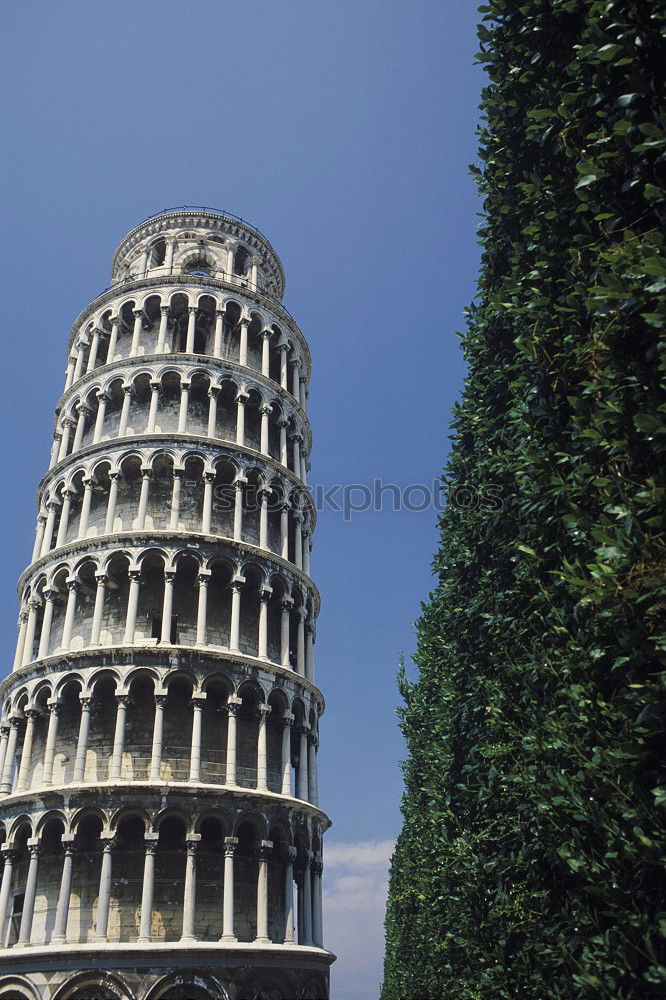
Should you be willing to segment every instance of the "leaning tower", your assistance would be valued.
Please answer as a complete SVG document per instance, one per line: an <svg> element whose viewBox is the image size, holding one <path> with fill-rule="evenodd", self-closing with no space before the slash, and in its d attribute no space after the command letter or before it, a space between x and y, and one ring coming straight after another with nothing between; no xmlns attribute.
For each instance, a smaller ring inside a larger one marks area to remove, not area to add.
<svg viewBox="0 0 666 1000"><path fill-rule="evenodd" d="M260 231L224 212L189 208L164 212L143 222L123 239L112 260L112 284L79 315L70 335L65 386L58 404L50 466L39 486L37 528L32 559L19 580L20 620L13 670L1 685L0 798L0 1000L323 1000L333 955L322 947L322 837L330 822L318 806L317 756L323 700L315 681L313 652L319 599L309 571L315 513L306 485L311 436L306 409L311 359L302 333L281 302L285 281L280 259Z"/></svg>

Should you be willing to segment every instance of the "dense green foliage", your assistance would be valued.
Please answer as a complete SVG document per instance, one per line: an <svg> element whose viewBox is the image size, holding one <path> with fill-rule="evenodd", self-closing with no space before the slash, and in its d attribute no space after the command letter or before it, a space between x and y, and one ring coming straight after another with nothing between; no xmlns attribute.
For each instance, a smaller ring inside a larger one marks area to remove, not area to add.
<svg viewBox="0 0 666 1000"><path fill-rule="evenodd" d="M441 546L434 562L439 581L418 623L417 682L402 677L402 728L406 737L404 824L391 867L383 1000L634 998L666 996L664 848L666 844L664 618L664 494L663 487L666 296L663 75L665 0L493 0L484 7L480 36L489 82L484 90L479 183L484 199L480 287L463 340L469 375L455 416L453 446L445 477L448 493L466 482L483 494L494 483L501 489L502 506L448 504L441 520Z"/></svg>

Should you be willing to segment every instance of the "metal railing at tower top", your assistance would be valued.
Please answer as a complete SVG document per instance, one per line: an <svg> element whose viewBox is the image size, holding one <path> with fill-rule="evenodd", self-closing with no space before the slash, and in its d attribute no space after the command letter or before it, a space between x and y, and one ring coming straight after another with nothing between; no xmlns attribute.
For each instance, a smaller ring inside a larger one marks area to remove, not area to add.
<svg viewBox="0 0 666 1000"><path fill-rule="evenodd" d="M247 228L259 236L271 246L273 246L268 238L260 229L236 214L208 206L194 205L183 205L164 209L146 217L131 230L129 235L147 222L165 215L177 212L203 212L216 215L225 218L242 223Z"/></svg>

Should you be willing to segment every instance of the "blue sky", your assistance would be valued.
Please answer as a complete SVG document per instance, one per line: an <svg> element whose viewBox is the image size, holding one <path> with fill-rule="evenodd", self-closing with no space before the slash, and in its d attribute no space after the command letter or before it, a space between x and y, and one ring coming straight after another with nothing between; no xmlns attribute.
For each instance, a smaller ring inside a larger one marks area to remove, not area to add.
<svg viewBox="0 0 666 1000"><path fill-rule="evenodd" d="M4 12L1 127L5 142L1 243L6 374L2 396L3 507L0 624L5 671L11 664L16 626L15 581L30 555L35 520L34 489L46 468L55 402L62 387L67 333L78 312L109 283L110 255L123 235L147 215L182 203L208 205L239 214L263 230L281 256L287 276L286 304L309 339L314 365L310 409L314 435L313 484L431 484L445 463L451 406L461 390L463 369L456 332L475 290L478 199L466 166L474 160L481 72L475 65L475 6L452 0L361 0L322 4L297 0L252 3L116 0L112 3L23 1ZM320 514L313 555L313 573L323 595L316 650L318 680L327 698L320 752L321 803L333 818L325 880L328 945L340 955L333 973L333 1000L373 1000L381 977L383 900L386 860L400 827L401 759L405 753L397 727L395 676L400 655L414 650L413 622L431 587L430 563L437 543L435 510L394 512L389 508L353 514L350 522L331 509Z"/></svg>

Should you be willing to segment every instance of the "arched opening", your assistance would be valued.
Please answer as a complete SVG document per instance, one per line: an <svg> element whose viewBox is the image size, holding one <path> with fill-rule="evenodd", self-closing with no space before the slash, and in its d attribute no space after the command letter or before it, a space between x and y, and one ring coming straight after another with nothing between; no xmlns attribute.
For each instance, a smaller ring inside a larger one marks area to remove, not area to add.
<svg viewBox="0 0 666 1000"><path fill-rule="evenodd" d="M107 935L110 941L135 941L140 928L140 910L139 901L141 900L145 851L145 824L141 817L134 815L122 817L118 824L115 835L116 845L114 852L111 902Z"/></svg>
<svg viewBox="0 0 666 1000"><path fill-rule="evenodd" d="M239 941L254 941L257 932L256 913L258 869L257 849L259 846L259 835L253 823L245 820L237 830L238 845L236 849L234 867L234 926L236 935Z"/></svg>
<svg viewBox="0 0 666 1000"><path fill-rule="evenodd" d="M201 778L202 782L223 785L226 779L226 755L228 720L227 703L231 688L227 683L215 678L206 687L206 697L202 709L202 735Z"/></svg>
<svg viewBox="0 0 666 1000"><path fill-rule="evenodd" d="M261 699L259 690L251 682L243 685L237 694L243 699L238 711L237 730L237 783L242 787L256 788L257 782L257 753L259 718L258 707Z"/></svg>
<svg viewBox="0 0 666 1000"><path fill-rule="evenodd" d="M214 941L219 940L222 928L222 914L225 829L219 817L208 817L201 822L198 833L202 836L197 849L197 903L195 919L195 936L202 941Z"/></svg>
<svg viewBox="0 0 666 1000"><path fill-rule="evenodd" d="M67 932L68 939L77 942L85 942L94 931L96 925L97 903L102 861L102 846L100 839L103 826L101 817L95 813L81 818L77 824L74 843L72 891Z"/></svg>
<svg viewBox="0 0 666 1000"><path fill-rule="evenodd" d="M155 713L154 681L149 676L139 675L133 679L130 685L130 695L127 705L125 740L121 774L122 778L129 780L148 780L151 769L152 743Z"/></svg>
<svg viewBox="0 0 666 1000"><path fill-rule="evenodd" d="M163 781L187 781L189 776L192 727L192 712L191 701L194 687L188 677L177 676L168 682L168 692L164 705L163 738L163 747L161 767L161 777Z"/></svg>

